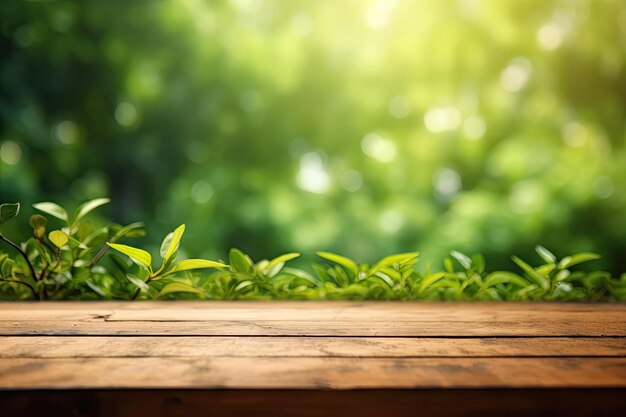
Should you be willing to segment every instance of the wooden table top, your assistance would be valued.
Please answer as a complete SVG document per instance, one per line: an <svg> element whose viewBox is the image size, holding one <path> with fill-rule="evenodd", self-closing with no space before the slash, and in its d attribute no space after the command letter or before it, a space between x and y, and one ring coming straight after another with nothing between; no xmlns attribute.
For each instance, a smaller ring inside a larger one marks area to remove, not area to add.
<svg viewBox="0 0 626 417"><path fill-rule="evenodd" d="M139 302L84 302L0 303L0 390L142 388L194 389L199 388L262 389L451 388L626 388L626 304L338 302Z"/></svg>

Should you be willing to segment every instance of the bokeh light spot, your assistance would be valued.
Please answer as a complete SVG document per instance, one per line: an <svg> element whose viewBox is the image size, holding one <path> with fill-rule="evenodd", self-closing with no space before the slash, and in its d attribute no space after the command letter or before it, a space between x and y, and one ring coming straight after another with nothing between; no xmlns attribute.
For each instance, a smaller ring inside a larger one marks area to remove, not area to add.
<svg viewBox="0 0 626 417"><path fill-rule="evenodd" d="M62 144L69 145L77 143L79 139L80 135L80 130L77 124L70 120L63 120L56 125L54 129L54 135L57 140Z"/></svg>
<svg viewBox="0 0 626 417"><path fill-rule="evenodd" d="M132 127L137 122L138 118L138 112L135 106L128 102L122 102L118 104L115 110L115 118L118 123L122 126L127 127Z"/></svg>
<svg viewBox="0 0 626 417"><path fill-rule="evenodd" d="M208 203L212 198L214 194L213 188L209 182L205 180L199 180L194 183L191 188L190 193L191 198L195 203L202 204Z"/></svg>
<svg viewBox="0 0 626 417"><path fill-rule="evenodd" d="M355 192L361 189L363 185L363 177L360 172L352 169L351 169L344 172L341 177L340 180L341 185L346 191L351 192Z"/></svg>
<svg viewBox="0 0 626 417"><path fill-rule="evenodd" d="M15 142L11 141L4 141L0 146L0 160L4 163L8 165L16 165L21 161L23 154L22 150L20 145Z"/></svg>
<svg viewBox="0 0 626 417"><path fill-rule="evenodd" d="M515 57L502 72L500 76L500 83L505 90L513 93L521 90L526 84L529 79L532 72L532 66L528 59L521 57Z"/></svg>
<svg viewBox="0 0 626 417"><path fill-rule="evenodd" d="M397 155L397 148L393 140L387 139L376 133L371 132L364 136L361 142L361 146L362 150L366 155L383 163L388 163L393 161Z"/></svg>
<svg viewBox="0 0 626 417"><path fill-rule="evenodd" d="M308 152L301 157L300 162L300 168L297 177L297 183L300 188L306 191L319 194L324 193L330 188L330 177L321 156L315 152Z"/></svg>
<svg viewBox="0 0 626 417"><path fill-rule="evenodd" d="M433 133L440 133L446 131L451 131L457 129L461 123L462 117L458 109L449 105L448 107L434 107L429 109L424 116L424 123L427 129L428 130Z"/></svg>
<svg viewBox="0 0 626 417"><path fill-rule="evenodd" d="M464 134L468 139L473 140L478 140L482 138L485 133L486 129L486 122L481 117L475 116L470 116L464 121L462 129Z"/></svg>

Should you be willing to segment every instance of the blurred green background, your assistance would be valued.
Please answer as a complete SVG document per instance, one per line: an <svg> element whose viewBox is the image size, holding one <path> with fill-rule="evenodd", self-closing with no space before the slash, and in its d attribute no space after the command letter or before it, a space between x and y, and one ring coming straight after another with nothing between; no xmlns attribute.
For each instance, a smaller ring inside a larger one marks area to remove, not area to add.
<svg viewBox="0 0 626 417"><path fill-rule="evenodd" d="M425 1L291 0L5 1L0 4L0 201L26 204L50 199L72 208L85 199L109 195L113 202L100 213L120 223L145 220L150 234L144 244L155 250L163 235L184 221L189 228L183 243L185 255L224 258L230 246L240 247L258 259L289 251L335 251L369 263L392 252L418 250L436 267L450 249L485 254L490 269L510 266L513 252L534 261L533 246L539 242L562 256L574 251L595 250L606 258L596 266L619 272L626 270L626 7L624 0L435 0ZM26 235L26 214L10 233Z"/></svg>

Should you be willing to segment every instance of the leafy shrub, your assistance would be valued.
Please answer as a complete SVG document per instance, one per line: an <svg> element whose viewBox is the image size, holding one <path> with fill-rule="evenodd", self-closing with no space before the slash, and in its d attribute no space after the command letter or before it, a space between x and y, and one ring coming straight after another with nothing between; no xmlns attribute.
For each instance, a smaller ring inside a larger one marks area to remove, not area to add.
<svg viewBox="0 0 626 417"><path fill-rule="evenodd" d="M358 263L346 257L326 252L317 253L326 263L313 265L310 271L285 266L287 262L298 257L299 253L287 253L271 260L254 261L239 249L231 249L228 263L199 259L177 260L177 254L186 226L181 225L165 237L160 249L161 263L155 270L151 254L144 250L116 242L146 235L141 222L124 226L113 224L97 228L86 218L90 212L109 201L105 199L96 199L81 205L71 217L64 208L49 202L35 204L34 208L62 222L62 226L47 233L48 218L41 214L32 215L29 222L34 236L19 245L5 236L2 227L19 213L20 204L0 204L0 239L12 249L14 253L0 252L0 299L150 299L191 298L228 300L243 299L410 300L552 300L577 301L626 300L626 273L618 279L603 271L574 271L571 267L600 258L596 253L580 253L560 259L540 245L535 249L544 264L534 267L517 257L512 258L519 268L519 272L503 271L487 272L482 255L468 256L453 250L450 258L444 260L444 270L421 273L415 269L419 256L418 251L388 256L371 265Z"/></svg>

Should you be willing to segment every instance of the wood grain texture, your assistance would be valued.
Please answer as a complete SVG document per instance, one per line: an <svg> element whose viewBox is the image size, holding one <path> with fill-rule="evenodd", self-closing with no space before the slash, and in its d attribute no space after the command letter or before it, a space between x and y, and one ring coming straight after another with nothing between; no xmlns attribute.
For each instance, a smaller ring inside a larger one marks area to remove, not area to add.
<svg viewBox="0 0 626 417"><path fill-rule="evenodd" d="M402 388L485 388L514 387L569 388L624 387L626 382L626 358L383 358L278 358L256 357L180 358L167 357L161 358L147 357L143 358L20 358L0 359L0 386L6 389L87 388L202 388L206 389L243 388L269 389L276 388L321 389Z"/></svg>
<svg viewBox="0 0 626 417"><path fill-rule="evenodd" d="M426 337L450 336L454 337L477 336L626 336L626 313L624 304L491 303L423 303L394 302L362 303L330 302L198 302L76 303L63 302L51 304L23 303L0 303L0 334L9 335L129 335L262 336L278 335L289 336L374 336L397 337L417 336Z"/></svg>
<svg viewBox="0 0 626 417"><path fill-rule="evenodd" d="M396 357L560 357L583 356L598 357L626 357L626 338L460 338L412 338L338 337L224 337L150 336L144 337L122 336L118 337L104 336L68 336L62 337L48 336L34 337L11 336L0 338L0 358L92 358L123 357L187 357L191 358L214 357L345 357L349 358Z"/></svg>
<svg viewBox="0 0 626 417"><path fill-rule="evenodd" d="M55 303L0 303L0 390L141 388L188 389L401 389L560 388L626 388L626 304L494 303L419 303L397 302L363 303L339 302L76 302Z"/></svg>

